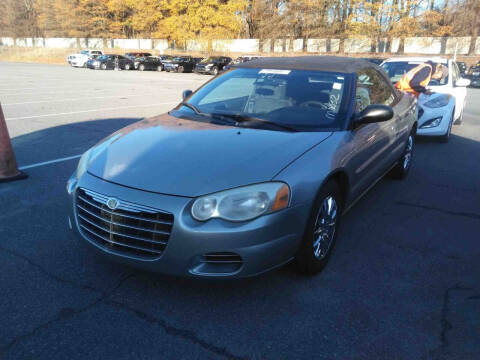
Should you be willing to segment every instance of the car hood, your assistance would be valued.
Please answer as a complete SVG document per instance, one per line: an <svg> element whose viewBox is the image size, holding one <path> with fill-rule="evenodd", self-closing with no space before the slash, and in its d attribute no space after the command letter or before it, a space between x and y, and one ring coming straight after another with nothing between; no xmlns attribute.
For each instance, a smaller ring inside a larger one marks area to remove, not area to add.
<svg viewBox="0 0 480 360"><path fill-rule="evenodd" d="M169 115L163 115L138 122L118 131L96 146L102 149L88 167L88 172L102 179L122 185L148 191L179 196L194 197L222 190L271 180L277 173L311 148L330 136L331 132L287 132L233 127L175 118Z"/></svg>

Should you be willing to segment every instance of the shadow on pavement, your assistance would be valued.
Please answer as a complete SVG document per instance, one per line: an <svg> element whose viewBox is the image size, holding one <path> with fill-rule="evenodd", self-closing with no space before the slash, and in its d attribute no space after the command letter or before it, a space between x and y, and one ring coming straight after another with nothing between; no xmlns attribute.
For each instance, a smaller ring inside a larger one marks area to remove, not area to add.
<svg viewBox="0 0 480 360"><path fill-rule="evenodd" d="M107 118L83 122L79 122L68 124L50 127L40 130L12 138L12 143L19 166L27 165L59 158L77 155L82 153L102 139L115 131L142 119L143 118Z"/></svg>

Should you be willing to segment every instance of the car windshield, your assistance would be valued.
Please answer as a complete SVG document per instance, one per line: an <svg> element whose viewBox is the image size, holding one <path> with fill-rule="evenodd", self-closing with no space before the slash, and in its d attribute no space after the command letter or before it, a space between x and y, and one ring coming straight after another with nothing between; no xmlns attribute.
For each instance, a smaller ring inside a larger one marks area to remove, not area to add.
<svg viewBox="0 0 480 360"><path fill-rule="evenodd" d="M176 57L172 59L174 60L173 61L183 62L188 61L188 58L184 57Z"/></svg>
<svg viewBox="0 0 480 360"><path fill-rule="evenodd" d="M100 60L104 60L108 59L108 55L103 55L98 58Z"/></svg>
<svg viewBox="0 0 480 360"><path fill-rule="evenodd" d="M82 54L88 55L90 53L88 51L84 50L79 53Z"/></svg>
<svg viewBox="0 0 480 360"><path fill-rule="evenodd" d="M403 75L415 67L423 63L422 61L391 61L385 62L382 66L388 75L392 83L392 84L396 84L399 80L400 81ZM448 83L448 75L439 80L431 79L428 85L433 86L444 85ZM434 62L435 68L438 63ZM441 65L447 66L446 62Z"/></svg>
<svg viewBox="0 0 480 360"><path fill-rule="evenodd" d="M170 113L175 116L192 118L205 121L210 116L214 121L221 117L230 119L255 118L258 124L261 120L292 128L298 131L330 131L342 129L345 123L348 96L344 95L347 90L351 75L339 73L301 70L282 70L270 69L238 68L228 72L204 85L188 99L189 107L180 105Z"/></svg>

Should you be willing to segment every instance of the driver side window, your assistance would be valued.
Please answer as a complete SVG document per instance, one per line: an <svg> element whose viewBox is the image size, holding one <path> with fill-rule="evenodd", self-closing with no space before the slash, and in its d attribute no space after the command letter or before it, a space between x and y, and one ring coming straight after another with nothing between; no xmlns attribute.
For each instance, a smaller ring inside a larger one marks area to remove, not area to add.
<svg viewBox="0 0 480 360"><path fill-rule="evenodd" d="M391 87L383 77L374 69L365 69L357 72L356 96L355 99L355 110L359 112L363 111L368 105L373 104L391 105L395 100L395 96Z"/></svg>

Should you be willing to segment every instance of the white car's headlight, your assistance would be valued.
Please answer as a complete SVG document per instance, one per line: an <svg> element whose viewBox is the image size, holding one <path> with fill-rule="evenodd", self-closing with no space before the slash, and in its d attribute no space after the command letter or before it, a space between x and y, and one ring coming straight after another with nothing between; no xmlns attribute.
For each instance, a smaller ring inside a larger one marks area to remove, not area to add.
<svg viewBox="0 0 480 360"><path fill-rule="evenodd" d="M192 205L191 212L193 218L199 221L206 221L212 218L219 218L230 221L245 221L253 219L259 216L277 211L285 208L289 205L290 197L290 188L284 183L278 182L265 183L247 186L220 192L198 198Z"/></svg>
<svg viewBox="0 0 480 360"><path fill-rule="evenodd" d="M451 96L449 95L440 95L424 103L423 105L430 108L439 108L448 105Z"/></svg>
<svg viewBox="0 0 480 360"><path fill-rule="evenodd" d="M442 120L442 117L438 117L426 121L423 125L422 125L419 127L423 129L426 128L431 128L439 126Z"/></svg>

